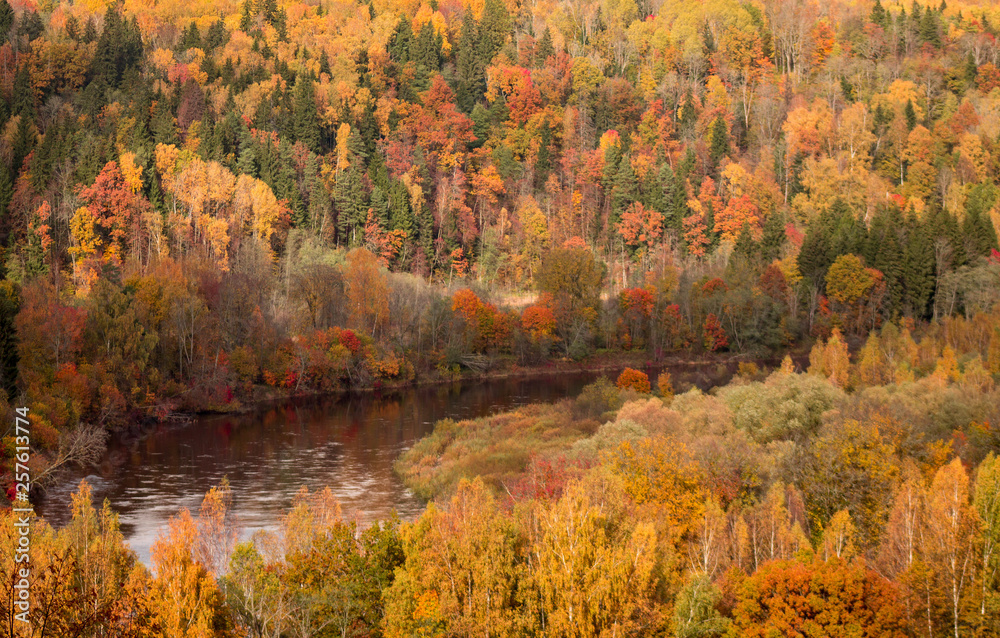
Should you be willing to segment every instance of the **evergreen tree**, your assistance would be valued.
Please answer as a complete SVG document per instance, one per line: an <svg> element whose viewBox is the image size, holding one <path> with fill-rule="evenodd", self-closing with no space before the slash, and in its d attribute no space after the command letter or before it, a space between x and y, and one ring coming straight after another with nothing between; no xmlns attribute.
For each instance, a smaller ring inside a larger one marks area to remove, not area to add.
<svg viewBox="0 0 1000 638"><path fill-rule="evenodd" d="M680 112L679 120L682 129L689 130L694 126L697 120L697 115L694 104L694 98L690 88L689 88L685 96Z"/></svg>
<svg viewBox="0 0 1000 638"><path fill-rule="evenodd" d="M26 61L18 69L15 75L12 96L12 115L22 115L26 117L33 117L34 113L34 91L32 88L30 74Z"/></svg>
<svg viewBox="0 0 1000 638"><path fill-rule="evenodd" d="M82 41L84 44L94 42L98 38L96 26L93 17L89 16L86 24Z"/></svg>
<svg viewBox="0 0 1000 638"><path fill-rule="evenodd" d="M0 0L0 42L4 42L8 39L10 31L15 19L15 14L13 9L7 0Z"/></svg>
<svg viewBox="0 0 1000 638"><path fill-rule="evenodd" d="M179 141L177 130L176 120L165 97L161 95L157 101L152 113L151 125L154 141L158 144L177 144Z"/></svg>
<svg viewBox="0 0 1000 638"><path fill-rule="evenodd" d="M547 25L541 37L536 45L535 50L535 56L534 63L536 67L542 67L550 56L554 55L555 51L550 30Z"/></svg>
<svg viewBox="0 0 1000 638"><path fill-rule="evenodd" d="M195 21L192 21L184 32L178 46L178 51L185 51L191 48L202 48L202 40L200 32Z"/></svg>
<svg viewBox="0 0 1000 638"><path fill-rule="evenodd" d="M477 139L468 145L471 151L482 146L489 137L492 126L491 116L489 110L484 107L481 103L476 103L472 110L470 117L472 121L472 129L473 133Z"/></svg>
<svg viewBox="0 0 1000 638"><path fill-rule="evenodd" d="M884 29L887 28L887 14L880 1L881 0L876 0L869 18L870 22L879 26Z"/></svg>
<svg viewBox="0 0 1000 638"><path fill-rule="evenodd" d="M36 141L36 131L33 121L24 113L19 120L10 148L11 156L11 172L12 176L16 176L20 173L23 162L34 148Z"/></svg>
<svg viewBox="0 0 1000 638"><path fill-rule="evenodd" d="M364 171L363 167L364 155L363 143L359 135L355 132L348 139L349 158L350 166L345 170L339 172L335 179L333 198L336 207L338 243L342 242L349 246L359 246L363 238L363 229L366 221L368 205L366 193L363 184Z"/></svg>
<svg viewBox="0 0 1000 638"><path fill-rule="evenodd" d="M962 234L965 239L966 252L970 255L989 255L991 250L998 247L997 235L989 213L996 202L998 193L996 186L989 182L985 182L976 185L972 188L966 202L966 212L962 227Z"/></svg>
<svg viewBox="0 0 1000 638"><path fill-rule="evenodd" d="M221 19L213 23L209 28L204 39L204 46L207 51L211 51L225 44L228 40L228 35Z"/></svg>
<svg viewBox="0 0 1000 638"><path fill-rule="evenodd" d="M917 118L914 106L911 100L908 100L904 109L904 114L908 130L913 130L917 123Z"/></svg>
<svg viewBox="0 0 1000 638"><path fill-rule="evenodd" d="M721 114L714 121L711 134L710 159L713 170L718 167L720 161L729 154L730 150L728 129L725 120Z"/></svg>
<svg viewBox="0 0 1000 638"><path fill-rule="evenodd" d="M65 31L68 38L75 41L79 39L80 35L79 30L79 22L74 15L70 15L66 21ZM2 14L2 5L0 5L0 14ZM6 31L0 31L0 34L6 34ZM2 25L2 18L0 18L0 25ZM2 36L0 36L0 40L2 40ZM6 2L6 0L1 1Z"/></svg>
<svg viewBox="0 0 1000 638"><path fill-rule="evenodd" d="M824 285L826 273L832 262L830 258L830 243L828 225L821 220L814 220L808 227L798 257L798 264L801 275L818 289L822 290Z"/></svg>
<svg viewBox="0 0 1000 638"><path fill-rule="evenodd" d="M405 17L401 17L390 40L388 48L391 59L401 66L406 64L410 59L410 50L412 45L413 35L410 20Z"/></svg>
<svg viewBox="0 0 1000 638"><path fill-rule="evenodd" d="M319 120L315 99L315 91L312 77L300 73L297 77L294 88L294 97L292 110L295 139L303 144L313 152L319 152L321 138Z"/></svg>
<svg viewBox="0 0 1000 638"><path fill-rule="evenodd" d="M400 230L406 232L408 236L412 237L414 233L415 221L411 207L409 194L401 181L392 179L390 183L388 203L389 213L388 226L390 230Z"/></svg>
<svg viewBox="0 0 1000 638"><path fill-rule="evenodd" d="M621 220L622 213L633 203L638 199L638 179L627 156L620 159L613 179L610 197L611 209L610 217L608 222L610 231L613 235L617 233L616 227Z"/></svg>
<svg viewBox="0 0 1000 638"><path fill-rule="evenodd" d="M920 36L924 43L929 44L935 48L940 48L941 44L940 32L936 13L932 10L928 8L923 14L920 25Z"/></svg>
<svg viewBox="0 0 1000 638"><path fill-rule="evenodd" d="M904 292L903 299L903 308L916 319L923 319L929 317L932 297L935 286L935 260L933 244L926 228L911 215L907 221L907 239L903 257L902 279Z"/></svg>
<svg viewBox="0 0 1000 638"><path fill-rule="evenodd" d="M765 221L760 246L761 257L764 264L770 263L779 257L787 239L785 228L785 218L781 213L774 211L769 215Z"/></svg>
<svg viewBox="0 0 1000 638"><path fill-rule="evenodd" d="M0 392L5 392L7 401L13 401L17 392L18 363L19 359L17 344L17 334L14 328L14 320L20 308L20 295L15 285L10 281L0 281Z"/></svg>
<svg viewBox="0 0 1000 638"><path fill-rule="evenodd" d="M479 58L484 65L488 65L496 54L501 49L512 29L512 23L503 0L486 0L479 26Z"/></svg>
<svg viewBox="0 0 1000 638"><path fill-rule="evenodd" d="M903 251L899 241L898 230L903 225L898 213L892 214L884 210L877 210L867 237L865 259L866 263L883 273L887 296L886 309L891 316L901 310L904 285L903 277L904 263Z"/></svg>
<svg viewBox="0 0 1000 638"><path fill-rule="evenodd" d="M45 27L40 16L37 11L25 11L21 14L21 18L18 22L16 31L18 36L30 42L40 37L44 33Z"/></svg>
<svg viewBox="0 0 1000 638"><path fill-rule="evenodd" d="M535 166L535 184L536 188L542 188L548 179L551 168L550 157L550 147L552 140L551 128L547 117L541 125L539 135L539 143Z"/></svg>
<svg viewBox="0 0 1000 638"><path fill-rule="evenodd" d="M479 35L477 25L471 11L466 11L463 20L455 55L456 67L456 104L464 113L470 113L485 93L485 77L483 64L477 53Z"/></svg>
<svg viewBox="0 0 1000 638"><path fill-rule="evenodd" d="M426 90L429 86L429 77L440 70L442 39L435 29L432 23L428 22L424 24L416 35L411 52L412 59L416 66L416 75L414 81L414 88L418 91Z"/></svg>
<svg viewBox="0 0 1000 638"><path fill-rule="evenodd" d="M740 267L745 270L749 265L757 262L761 256L761 252L758 245L753 239L749 224L745 222L737 236L733 251L733 255L736 261L740 262Z"/></svg>
<svg viewBox="0 0 1000 638"><path fill-rule="evenodd" d="M321 53L319 61L320 65L320 74L325 74L329 77L332 73L327 52L324 48Z"/></svg>

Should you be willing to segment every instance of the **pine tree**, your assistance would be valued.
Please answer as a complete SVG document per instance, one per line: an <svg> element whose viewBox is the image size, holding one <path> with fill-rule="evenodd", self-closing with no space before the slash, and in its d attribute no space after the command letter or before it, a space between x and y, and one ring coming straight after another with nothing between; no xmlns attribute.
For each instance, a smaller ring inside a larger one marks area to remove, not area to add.
<svg viewBox="0 0 1000 638"><path fill-rule="evenodd" d="M733 250L733 256L739 261L745 264L749 264L756 263L761 256L760 246L754 240L748 223L744 223L737 237Z"/></svg>
<svg viewBox="0 0 1000 638"><path fill-rule="evenodd" d="M441 38L436 32L432 22L427 22L421 28L414 39L414 43L411 52L412 59L416 66L416 76L414 80L414 88L419 91L426 90L429 86L429 80L430 76L440 70L441 60Z"/></svg>
<svg viewBox="0 0 1000 638"><path fill-rule="evenodd" d="M695 125L697 119L697 115L694 103L694 98L690 88L689 88L686 94L680 111L679 118L681 128L688 130Z"/></svg>
<svg viewBox="0 0 1000 638"><path fill-rule="evenodd" d="M211 51L225 44L228 39L224 24L221 19L215 22L209 27L204 40L204 44L206 51Z"/></svg>
<svg viewBox="0 0 1000 638"><path fill-rule="evenodd" d="M869 262L875 268L883 273L886 289L886 311L891 315L899 311L901 305L903 293L903 254L896 233L893 228L888 228L884 235L881 249L877 252L873 261Z"/></svg>

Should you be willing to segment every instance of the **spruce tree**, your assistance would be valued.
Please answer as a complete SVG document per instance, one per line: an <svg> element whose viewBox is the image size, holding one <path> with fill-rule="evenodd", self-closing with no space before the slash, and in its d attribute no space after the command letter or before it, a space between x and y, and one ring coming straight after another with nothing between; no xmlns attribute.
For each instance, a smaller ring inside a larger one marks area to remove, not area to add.
<svg viewBox="0 0 1000 638"><path fill-rule="evenodd" d="M0 392L6 392L6 401L13 401L17 392L18 365L19 359L17 344L17 334L14 328L14 320L20 308L20 295L15 285L10 281L0 281Z"/></svg>
<svg viewBox="0 0 1000 638"><path fill-rule="evenodd" d="M536 67L542 67L550 56L555 54L551 33L547 25L541 37L536 45L535 50L534 63Z"/></svg>
<svg viewBox="0 0 1000 638"><path fill-rule="evenodd" d="M903 258L902 278L903 282L903 308L916 319L926 319L930 313L932 295L935 287L935 261L934 246L927 228L916 220L915 216L911 215L906 222L907 238Z"/></svg>
<svg viewBox="0 0 1000 638"><path fill-rule="evenodd" d="M787 236L785 230L785 216L777 211L773 211L767 218L764 224L762 237L760 243L760 250L763 263L768 264L780 257L783 248L787 240Z"/></svg>
<svg viewBox="0 0 1000 638"><path fill-rule="evenodd" d="M202 48L202 40L200 32L195 21L192 21L184 32L178 46L178 50L183 52L191 48Z"/></svg>
<svg viewBox="0 0 1000 638"><path fill-rule="evenodd" d="M798 257L799 272L818 289L823 289L826 273L832 261L829 256L830 250L827 224L823 224L821 220L814 220L808 227Z"/></svg>
<svg viewBox="0 0 1000 638"><path fill-rule="evenodd" d="M721 113L714 121L711 134L710 159L713 170L718 167L720 161L729 154L730 150L728 127Z"/></svg>
<svg viewBox="0 0 1000 638"><path fill-rule="evenodd" d="M485 93L485 78L483 64L477 53L479 35L477 25L471 11L466 11L463 20L455 55L456 65L456 104L464 113L470 113Z"/></svg>
<svg viewBox="0 0 1000 638"><path fill-rule="evenodd" d="M31 80L27 62L26 62L19 67L15 76L12 94L12 115L22 115L26 117L33 117L34 113L34 92L31 86Z"/></svg>
<svg viewBox="0 0 1000 638"><path fill-rule="evenodd" d="M940 48L941 42L938 22L936 13L932 9L927 9L923 14L920 26L920 36L923 41L935 48Z"/></svg>
<svg viewBox="0 0 1000 638"><path fill-rule="evenodd" d="M966 212L962 227L962 233L965 237L967 249L970 255L989 255L991 250L997 248L997 236L989 212L996 202L998 194L996 186L989 182L985 182L972 187L966 202Z"/></svg>
<svg viewBox="0 0 1000 638"><path fill-rule="evenodd" d="M638 181L628 156L621 158L614 176L611 192L611 212L608 223L612 233L617 233L617 226L621 219L622 214L638 197Z"/></svg>
<svg viewBox="0 0 1000 638"><path fill-rule="evenodd" d="M914 106L911 100L908 100L904 109L904 114L908 130L912 131L915 127L917 123L917 118Z"/></svg>
<svg viewBox="0 0 1000 638"><path fill-rule="evenodd" d="M7 0L0 0L0 43L5 42L8 38L12 26L15 18L15 14L13 9Z"/></svg>
<svg viewBox="0 0 1000 638"><path fill-rule="evenodd" d="M512 23L503 0L486 0L479 26L479 57L484 65L488 65L496 54L501 49L512 29Z"/></svg>
<svg viewBox="0 0 1000 638"><path fill-rule="evenodd" d="M876 0L869 18L870 22L885 29L887 25L887 15L880 1L881 0Z"/></svg>
<svg viewBox="0 0 1000 638"><path fill-rule="evenodd" d="M293 111L293 123L295 139L303 144L313 152L319 152L321 138L319 120L315 99L315 91L312 76L300 74L296 78L294 90Z"/></svg>

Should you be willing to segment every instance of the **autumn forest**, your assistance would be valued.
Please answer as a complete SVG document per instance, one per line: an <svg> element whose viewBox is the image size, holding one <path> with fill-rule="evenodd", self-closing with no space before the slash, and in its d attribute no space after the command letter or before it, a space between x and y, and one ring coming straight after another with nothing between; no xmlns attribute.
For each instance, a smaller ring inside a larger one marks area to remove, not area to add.
<svg viewBox="0 0 1000 638"><path fill-rule="evenodd" d="M1 516L0 631L6 636L300 637L353 636L865 636L1000 636L1000 6L991 0L177 0L0 0L0 483L15 498L15 408L30 407L32 500L68 470L98 462L109 441L203 412L240 413L265 400L574 369L616 369L575 397L463 421L443 420L396 461L395 472L428 506L416 520L360 523L327 491L301 491L272 529L247 537L230 513L236 495L227 482L206 486L200 511L179 510L142 564L125 541L112 503L98 503L84 482L73 498L71 523L59 529L32 519L32 622L15 621L14 514ZM705 391L658 371L675 360L734 368L727 383Z"/></svg>

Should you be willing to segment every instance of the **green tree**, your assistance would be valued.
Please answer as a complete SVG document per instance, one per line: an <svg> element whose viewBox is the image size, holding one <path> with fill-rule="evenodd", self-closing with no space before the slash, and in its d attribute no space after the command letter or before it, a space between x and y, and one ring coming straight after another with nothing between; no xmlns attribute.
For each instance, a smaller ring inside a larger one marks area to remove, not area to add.
<svg viewBox="0 0 1000 638"><path fill-rule="evenodd" d="M14 326L14 320L20 310L20 294L14 283L8 280L1 280L0 285L0 390L6 391L8 400L13 400L17 391L17 368L19 359L18 355L17 336Z"/></svg>
<svg viewBox="0 0 1000 638"><path fill-rule="evenodd" d="M312 76L300 73L296 79L294 90L293 107L294 129L295 139L303 144L310 150L314 152L320 152L320 129L315 97L315 92Z"/></svg>
<svg viewBox="0 0 1000 638"><path fill-rule="evenodd" d="M724 118L721 114L715 118L711 131L710 152L710 159L713 170L718 167L720 161L729 154L730 150L729 134L727 125Z"/></svg>

